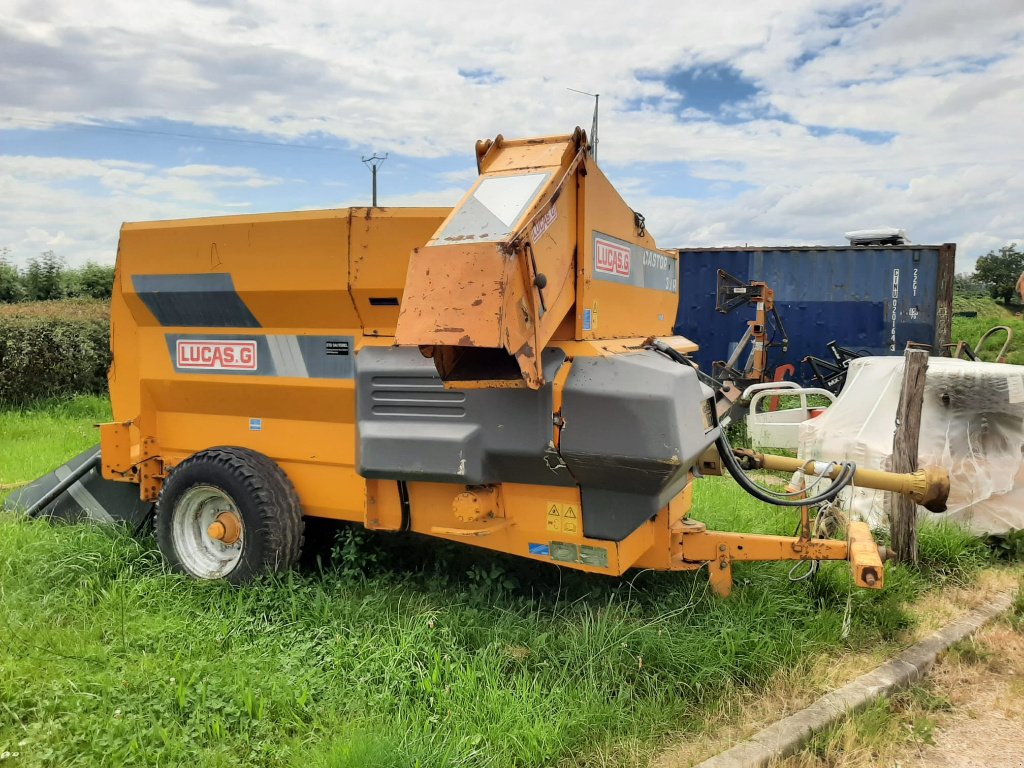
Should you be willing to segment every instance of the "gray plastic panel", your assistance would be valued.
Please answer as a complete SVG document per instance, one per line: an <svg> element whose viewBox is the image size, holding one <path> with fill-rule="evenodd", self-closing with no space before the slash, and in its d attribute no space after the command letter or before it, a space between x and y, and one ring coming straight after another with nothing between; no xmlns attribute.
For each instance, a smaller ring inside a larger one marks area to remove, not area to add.
<svg viewBox="0 0 1024 768"><path fill-rule="evenodd" d="M230 273L200 273L196 274L141 274L131 275L134 289L159 322L165 326L190 327L261 327L258 321L236 291Z"/></svg>
<svg viewBox="0 0 1024 768"><path fill-rule="evenodd" d="M122 523L134 532L142 528L155 505L139 500L139 485L105 480L96 468L88 472L53 502L41 511L37 516L71 522L90 521L104 523ZM99 448L98 444L78 455L62 466L24 487L13 492L4 502L3 507L8 510L22 511L28 508L54 487L73 470L95 454Z"/></svg>
<svg viewBox="0 0 1024 768"><path fill-rule="evenodd" d="M366 478L460 483L467 485L510 482L565 486L575 484L552 446L552 393L550 384L540 390L518 389L446 390L431 360L425 358L413 347L365 347L356 355L357 447L357 471ZM561 351L546 350L543 355L545 378L550 381L566 357Z"/></svg>
<svg viewBox="0 0 1024 768"><path fill-rule="evenodd" d="M637 353L600 358L576 358L564 388L563 409L565 424L560 440L561 456L581 487L584 531L588 537L618 541L626 537L685 487L689 471L704 451L718 438L718 426L705 433L701 407L702 401L713 396L712 390L700 383L694 370L646 349Z"/></svg>

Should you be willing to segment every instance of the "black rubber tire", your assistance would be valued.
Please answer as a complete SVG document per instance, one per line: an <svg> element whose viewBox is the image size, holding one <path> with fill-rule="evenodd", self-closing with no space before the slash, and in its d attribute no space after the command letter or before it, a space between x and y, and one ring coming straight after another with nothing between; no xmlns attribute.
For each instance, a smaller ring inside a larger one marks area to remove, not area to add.
<svg viewBox="0 0 1024 768"><path fill-rule="evenodd" d="M223 577L232 584L244 584L264 574L286 570L296 564L302 548L304 526L300 503L293 486L283 471L273 460L252 450L234 447L218 447L199 452L185 460L170 472L158 499L155 515L155 529L158 546L168 565L174 570L198 578L202 577L190 572L182 563L176 550L171 532L175 506L185 491L197 485L212 485L230 496L242 518L243 532L241 557L233 569Z"/></svg>

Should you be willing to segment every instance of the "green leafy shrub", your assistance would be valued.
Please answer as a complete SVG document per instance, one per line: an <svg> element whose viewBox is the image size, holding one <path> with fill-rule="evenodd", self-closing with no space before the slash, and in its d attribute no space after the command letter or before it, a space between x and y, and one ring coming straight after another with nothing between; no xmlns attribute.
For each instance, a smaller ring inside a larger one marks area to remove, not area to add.
<svg viewBox="0 0 1024 768"><path fill-rule="evenodd" d="M0 406L20 405L40 399L84 393L103 393L106 389L106 374L111 358L109 346L109 308L106 303L78 300L6 305L0 313Z"/></svg>
<svg viewBox="0 0 1024 768"><path fill-rule="evenodd" d="M993 534L986 537L985 541L996 558L1012 562L1017 561L1024 561L1024 529L1018 530L1012 529L1006 533L998 535Z"/></svg>

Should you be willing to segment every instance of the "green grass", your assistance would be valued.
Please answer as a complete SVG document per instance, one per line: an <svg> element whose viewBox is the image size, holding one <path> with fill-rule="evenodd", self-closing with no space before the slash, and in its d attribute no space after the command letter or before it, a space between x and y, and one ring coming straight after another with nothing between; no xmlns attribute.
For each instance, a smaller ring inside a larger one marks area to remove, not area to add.
<svg viewBox="0 0 1024 768"><path fill-rule="evenodd" d="M98 432L92 425L111 420L109 400L104 396L81 395L65 401L39 403L12 410L0 410L0 498L5 486L27 482L61 465L69 458L98 443Z"/></svg>
<svg viewBox="0 0 1024 768"><path fill-rule="evenodd" d="M291 574L239 589L165 574L152 542L89 526L58 526L0 516L0 750L20 753L6 765L302 766L501 766L629 764L640 762L668 735L699 731L709 716L743 689L760 690L783 668L808 668L821 656L896 642L912 622L906 606L932 584L964 579L985 560L971 538L955 529L921 528L920 537L931 571L887 567L885 591L851 591L846 564L827 564L813 581L791 584L784 564L738 564L737 588L727 601L709 595L705 573L634 573L621 580L597 577L406 535L375 534L345 527L330 557ZM697 483L694 515L713 527L790 534L794 514L753 501L726 479L709 478ZM102 414L101 404L78 401L57 410L1 417L38 441ZM3 463L14 458L29 475L51 469L60 459L4 440ZM843 638L843 617L849 599L853 633Z"/></svg>
<svg viewBox="0 0 1024 768"><path fill-rule="evenodd" d="M1023 308L1016 306L1008 307L987 297L965 297L955 296L954 301L953 312L972 311L977 312L978 316L974 318L954 317L952 323L952 341L965 340L973 348L987 330L997 325L1005 325L1011 328L1013 337L1009 350L1007 362L1016 365L1024 365L1024 319L1015 315ZM990 337L982 351L981 360L994 361L995 357L1005 340L1005 335L1001 332Z"/></svg>
<svg viewBox="0 0 1024 768"><path fill-rule="evenodd" d="M823 765L843 765L850 753L857 752L860 756L860 762L875 765L900 764L891 762L891 753L900 749L917 748L934 743L934 734L939 725L939 717L954 710L951 701L926 680L894 693L891 697L882 697L873 701L863 710L849 716L812 737L803 751L815 755ZM875 756L875 760L865 760L866 755Z"/></svg>

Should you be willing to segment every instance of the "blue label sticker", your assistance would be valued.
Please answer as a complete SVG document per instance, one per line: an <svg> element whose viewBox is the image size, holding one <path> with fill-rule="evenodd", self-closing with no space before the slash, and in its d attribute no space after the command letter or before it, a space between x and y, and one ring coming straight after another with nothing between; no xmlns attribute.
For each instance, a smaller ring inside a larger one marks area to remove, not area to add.
<svg viewBox="0 0 1024 768"><path fill-rule="evenodd" d="M249 418L249 431L262 431L262 419L258 418Z"/></svg>
<svg viewBox="0 0 1024 768"><path fill-rule="evenodd" d="M550 556L550 547L546 544L541 544L531 543L528 545L529 549L529 554L540 556Z"/></svg>
<svg viewBox="0 0 1024 768"><path fill-rule="evenodd" d="M592 310L588 308L583 310L583 331L590 331L592 328Z"/></svg>

